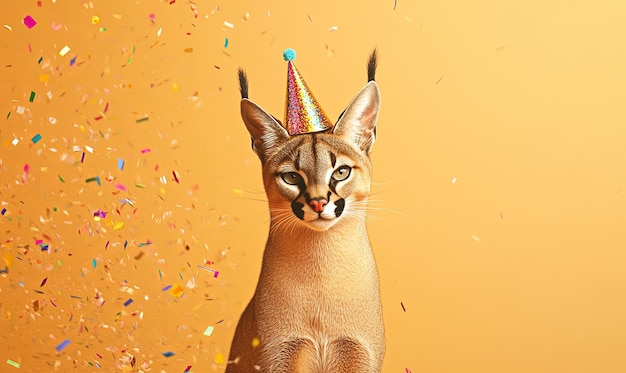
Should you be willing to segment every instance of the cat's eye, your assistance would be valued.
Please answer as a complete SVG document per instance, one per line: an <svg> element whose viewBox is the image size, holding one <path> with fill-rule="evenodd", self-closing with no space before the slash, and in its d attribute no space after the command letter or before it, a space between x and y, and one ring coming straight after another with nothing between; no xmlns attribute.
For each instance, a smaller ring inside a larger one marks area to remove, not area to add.
<svg viewBox="0 0 626 373"><path fill-rule="evenodd" d="M302 182L303 179L302 179L301 175L295 172L286 172L281 174L281 177L284 182L290 185L297 185Z"/></svg>
<svg viewBox="0 0 626 373"><path fill-rule="evenodd" d="M335 181L340 181L344 180L348 178L351 172L351 168L347 166L341 166L333 172L332 177Z"/></svg>

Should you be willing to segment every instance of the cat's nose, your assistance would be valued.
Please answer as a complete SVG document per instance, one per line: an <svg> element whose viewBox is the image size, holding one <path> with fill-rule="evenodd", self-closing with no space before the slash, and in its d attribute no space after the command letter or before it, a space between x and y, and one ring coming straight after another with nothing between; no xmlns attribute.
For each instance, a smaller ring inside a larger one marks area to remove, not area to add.
<svg viewBox="0 0 626 373"><path fill-rule="evenodd" d="M329 202L325 199L321 198L314 198L316 199L311 199L309 203L315 212L320 213L323 211L325 205Z"/></svg>

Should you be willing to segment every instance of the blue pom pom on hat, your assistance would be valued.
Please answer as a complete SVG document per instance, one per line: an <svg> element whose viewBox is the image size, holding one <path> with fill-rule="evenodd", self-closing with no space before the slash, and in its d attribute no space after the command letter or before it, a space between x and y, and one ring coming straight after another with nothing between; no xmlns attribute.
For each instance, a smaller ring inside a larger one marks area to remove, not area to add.
<svg viewBox="0 0 626 373"><path fill-rule="evenodd" d="M283 54L284 61L291 61L295 60L296 56L296 51L290 48L286 48Z"/></svg>

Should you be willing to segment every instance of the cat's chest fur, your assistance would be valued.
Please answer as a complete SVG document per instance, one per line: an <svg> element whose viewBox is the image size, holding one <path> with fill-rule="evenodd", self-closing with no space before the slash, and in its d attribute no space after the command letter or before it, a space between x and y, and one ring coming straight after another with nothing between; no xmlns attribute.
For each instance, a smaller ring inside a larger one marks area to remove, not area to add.
<svg viewBox="0 0 626 373"><path fill-rule="evenodd" d="M379 312L371 306L379 301L378 278L371 251L365 234L345 235L352 238L335 237L329 232L324 232L324 239L308 245L299 244L296 248L283 248L280 242L267 242L271 247L266 250L256 296L259 323L266 323L281 328L280 334L305 336L322 340L352 333L365 327L359 315Z"/></svg>

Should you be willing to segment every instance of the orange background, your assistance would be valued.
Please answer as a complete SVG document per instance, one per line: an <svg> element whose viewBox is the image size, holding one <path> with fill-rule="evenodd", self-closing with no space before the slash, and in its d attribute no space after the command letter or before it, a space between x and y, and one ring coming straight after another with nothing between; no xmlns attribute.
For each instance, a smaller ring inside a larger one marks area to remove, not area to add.
<svg viewBox="0 0 626 373"><path fill-rule="evenodd" d="M16 371L6 359L20 363L22 371L128 371L135 356L135 370L178 372L222 371L236 322L256 284L268 224L259 166L240 116L235 69L245 66L250 80L250 98L278 117L282 117L287 68L280 55L287 46L298 50L296 64L326 111L335 118L366 81L365 60L374 45L380 49L379 83L383 101L373 159L375 204L368 228L379 266L388 346L383 372L626 372L626 229L626 105L622 103L626 86L625 2L619 1L576 2L566 1L396 1L337 1L196 2L197 19L191 1L11 1L3 0L0 35L0 205L1 253L10 273L0 275L0 371ZM28 14L39 23L30 30L21 21ZM93 213L100 209L108 212L106 219L94 221ZM184 295L162 289L168 285L184 287ZM68 338L72 343L58 354L54 348ZM198 264L219 271L217 279ZM207 326L215 326L212 336L202 335ZM58 53L66 44L71 50L63 57ZM122 171L117 167L119 157L126 162ZM98 176L102 185L85 180Z"/></svg>

